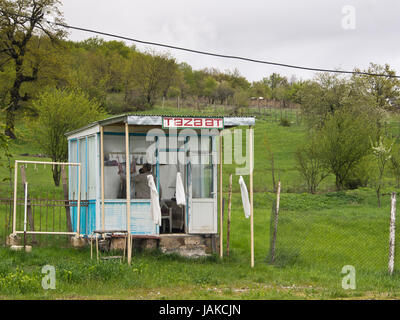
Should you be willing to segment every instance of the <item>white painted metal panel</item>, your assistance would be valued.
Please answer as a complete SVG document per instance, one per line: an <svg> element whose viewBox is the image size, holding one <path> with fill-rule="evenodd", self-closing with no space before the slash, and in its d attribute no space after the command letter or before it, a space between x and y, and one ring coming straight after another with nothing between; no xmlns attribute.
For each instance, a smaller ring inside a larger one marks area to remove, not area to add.
<svg viewBox="0 0 400 320"><path fill-rule="evenodd" d="M66 134L68 139L68 140L73 139L80 138L86 136L92 135L98 133L100 130L100 126L96 124L95 126L95 124L89 127L84 127L80 129L76 130Z"/></svg>
<svg viewBox="0 0 400 320"><path fill-rule="evenodd" d="M193 188L199 188L193 185L195 173L193 170L196 165L189 165L189 193L190 197L189 202L189 233L194 234L212 234L217 233L218 223L217 198L217 164L213 163L211 166L212 169L211 176L205 174L205 170L210 167L210 165L204 165L197 168L200 169L201 173L196 173L196 179L204 179L203 183L211 184L210 188L203 186L199 187L201 191L197 190L197 198L193 192ZM213 160L214 160L212 156L215 151L216 145L216 138L212 137L212 147L208 156ZM205 179L207 175L210 179ZM199 195L203 198L198 197Z"/></svg>
<svg viewBox="0 0 400 320"><path fill-rule="evenodd" d="M248 125L246 126L255 125L255 117L224 117L224 124L226 127L237 126L241 126Z"/></svg>
<svg viewBox="0 0 400 320"><path fill-rule="evenodd" d="M192 209L191 218L189 222L189 231L194 234L201 233L209 234L210 233L217 233L217 216L213 199L192 199Z"/></svg>
<svg viewBox="0 0 400 320"><path fill-rule="evenodd" d="M93 135L88 137L87 143L87 176L88 182L87 180L88 192L88 199L92 200L97 198L96 197L96 178L97 174L96 167L97 152L96 147L96 137Z"/></svg>
<svg viewBox="0 0 400 320"><path fill-rule="evenodd" d="M136 200L131 202L131 234L158 234L156 226L153 221L150 209L150 202L145 200L141 201ZM105 205L105 230L127 230L126 221L126 201L122 200L106 200Z"/></svg>
<svg viewBox="0 0 400 320"><path fill-rule="evenodd" d="M84 137L78 140L78 162L81 163L81 199L83 200L87 200L87 148L87 142L86 137Z"/></svg>
<svg viewBox="0 0 400 320"><path fill-rule="evenodd" d="M147 116L143 116L139 115L141 116L129 116L127 117L127 121L129 125L152 125L161 126L162 124L162 117L160 116L153 116L149 115Z"/></svg>

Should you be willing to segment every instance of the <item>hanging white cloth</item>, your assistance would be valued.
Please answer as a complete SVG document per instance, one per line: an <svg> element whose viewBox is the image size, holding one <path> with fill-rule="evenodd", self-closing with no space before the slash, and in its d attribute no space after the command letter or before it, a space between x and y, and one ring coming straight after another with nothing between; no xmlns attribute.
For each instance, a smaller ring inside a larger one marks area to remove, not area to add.
<svg viewBox="0 0 400 320"><path fill-rule="evenodd" d="M250 204L249 200L248 191L244 180L242 176L240 176L239 181L239 185L240 185L242 201L245 215L246 219L250 217Z"/></svg>
<svg viewBox="0 0 400 320"><path fill-rule="evenodd" d="M156 187L155 184L153 176L150 173L147 177L148 185L150 189L150 197L151 211L153 218L154 223L159 225L160 227L162 221L161 216L161 212L159 200L159 195Z"/></svg>
<svg viewBox="0 0 400 320"><path fill-rule="evenodd" d="M186 202L186 198L183 184L180 172L177 172L176 181L176 201L178 206L185 206Z"/></svg>

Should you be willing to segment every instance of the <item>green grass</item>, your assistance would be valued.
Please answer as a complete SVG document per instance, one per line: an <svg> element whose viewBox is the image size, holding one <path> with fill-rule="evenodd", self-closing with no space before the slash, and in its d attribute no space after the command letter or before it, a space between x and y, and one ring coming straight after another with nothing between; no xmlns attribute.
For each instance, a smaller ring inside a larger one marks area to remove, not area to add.
<svg viewBox="0 0 400 320"><path fill-rule="evenodd" d="M134 253L131 266L112 261L97 263L90 259L90 249L75 249L52 247L34 247L31 253L13 252L6 248L0 248L0 298L47 299L63 298L72 299L290 299L329 299L400 298L400 269L397 265L394 276L389 276L387 271L389 235L390 199L387 195L382 199L382 207L378 208L374 191L367 188L343 192L334 192L334 180L332 176L325 180L316 195L305 193L305 185L296 169L293 155L296 149L305 139L305 127L295 124L285 127L265 116L258 120L255 128L254 221L255 245L255 267L250 269L250 221L244 217L236 174L234 177L234 187L231 238L231 256L221 260L216 256L206 259L190 260L175 256L163 255L157 252ZM270 156L266 149L266 143L274 154L276 176L281 179L283 191L281 197L275 265L268 264L271 229L271 210L275 196L272 192ZM54 191L49 167L35 170L31 166L28 171L28 180L38 194ZM56 290L43 290L40 285L42 276L41 269L46 263L56 268ZM353 265L356 269L356 290L342 290L342 267L346 265ZM21 157L22 153L34 154L39 153L35 147L22 139L14 144L12 151L16 159L32 159L32 157ZM235 165L224 165L224 190L227 190L229 174L235 171ZM384 192L399 191L393 188L394 180L388 173L387 178L388 184ZM173 114L172 110L158 108L147 113L164 113ZM388 128L398 135L398 121ZM396 246L396 262L400 262L400 248ZM192 110L180 110L180 114L193 114ZM3 226L3 212L0 212L0 226ZM2 167L0 173L2 177L8 174ZM55 190L61 195L61 187ZM210 115L216 110L209 110Z"/></svg>

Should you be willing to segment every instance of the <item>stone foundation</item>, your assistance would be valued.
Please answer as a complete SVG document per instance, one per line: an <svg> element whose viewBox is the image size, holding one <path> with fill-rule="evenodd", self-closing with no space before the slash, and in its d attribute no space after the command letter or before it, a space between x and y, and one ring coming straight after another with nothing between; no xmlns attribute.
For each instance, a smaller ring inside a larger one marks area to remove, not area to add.
<svg viewBox="0 0 400 320"><path fill-rule="evenodd" d="M219 252L219 235L198 235L176 234L163 234L158 237L145 238L147 236L139 237L133 237L132 242L132 250L142 251L145 250L155 250L159 249L162 253L170 254L174 253L186 257L195 258L208 256ZM99 242L99 248L108 251L109 249L114 250L123 250L125 246L125 238L121 237L114 237L109 240L109 245L103 248Z"/></svg>
<svg viewBox="0 0 400 320"><path fill-rule="evenodd" d="M115 237L111 238L109 247L111 251L112 250L124 250L127 244L126 243L126 238L124 237Z"/></svg>
<svg viewBox="0 0 400 320"><path fill-rule="evenodd" d="M174 253L185 257L194 258L209 256L212 254L219 254L219 235L217 234L198 235L178 234L162 234L157 237L132 237L132 249L140 251L146 250L155 250L159 249L162 253L170 254ZM99 250L103 251L118 250L123 250L126 245L126 237L113 237L106 239L99 239ZM82 248L88 244L88 240L82 237L75 237L71 237L71 246L77 248ZM21 246L21 236L10 234L5 241L8 246ZM95 240L93 240L93 245L95 248Z"/></svg>
<svg viewBox="0 0 400 320"><path fill-rule="evenodd" d="M17 246L21 245L21 237L20 237L16 234L10 234L6 239L6 245L9 246Z"/></svg>
<svg viewBox="0 0 400 320"><path fill-rule="evenodd" d="M79 237L74 236L70 238L71 244L71 246L75 248L80 248L84 247L87 243L86 239Z"/></svg>
<svg viewBox="0 0 400 320"><path fill-rule="evenodd" d="M219 235L198 235L176 234L165 234L160 236L159 247L162 252L168 254L174 253L182 256L192 258L205 257L218 252L219 248Z"/></svg>

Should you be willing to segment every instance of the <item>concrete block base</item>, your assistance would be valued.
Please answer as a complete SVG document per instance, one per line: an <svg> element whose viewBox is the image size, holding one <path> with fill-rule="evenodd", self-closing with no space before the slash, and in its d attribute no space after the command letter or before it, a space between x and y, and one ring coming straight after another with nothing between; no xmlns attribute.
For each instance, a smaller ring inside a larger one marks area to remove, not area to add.
<svg viewBox="0 0 400 320"><path fill-rule="evenodd" d="M110 243L110 250L125 250L123 249L127 246L127 242L125 237L112 237Z"/></svg>
<svg viewBox="0 0 400 320"><path fill-rule="evenodd" d="M86 240L83 238L74 236L72 237L71 238L71 246L75 248L81 248L85 246L86 244Z"/></svg>
<svg viewBox="0 0 400 320"><path fill-rule="evenodd" d="M6 245L11 246L17 246L21 245L21 237L16 234L10 234L6 239Z"/></svg>
<svg viewBox="0 0 400 320"><path fill-rule="evenodd" d="M198 235L176 234L165 234L160 236L159 247L162 252L168 254L174 253L185 257L192 258L206 257L219 252L219 236L215 234L205 235Z"/></svg>
<svg viewBox="0 0 400 320"><path fill-rule="evenodd" d="M29 253L30 252L32 251L32 246L28 245L25 246L25 247L21 245L13 245L9 247L11 248L10 249L14 251L23 251L25 248L25 252Z"/></svg>

